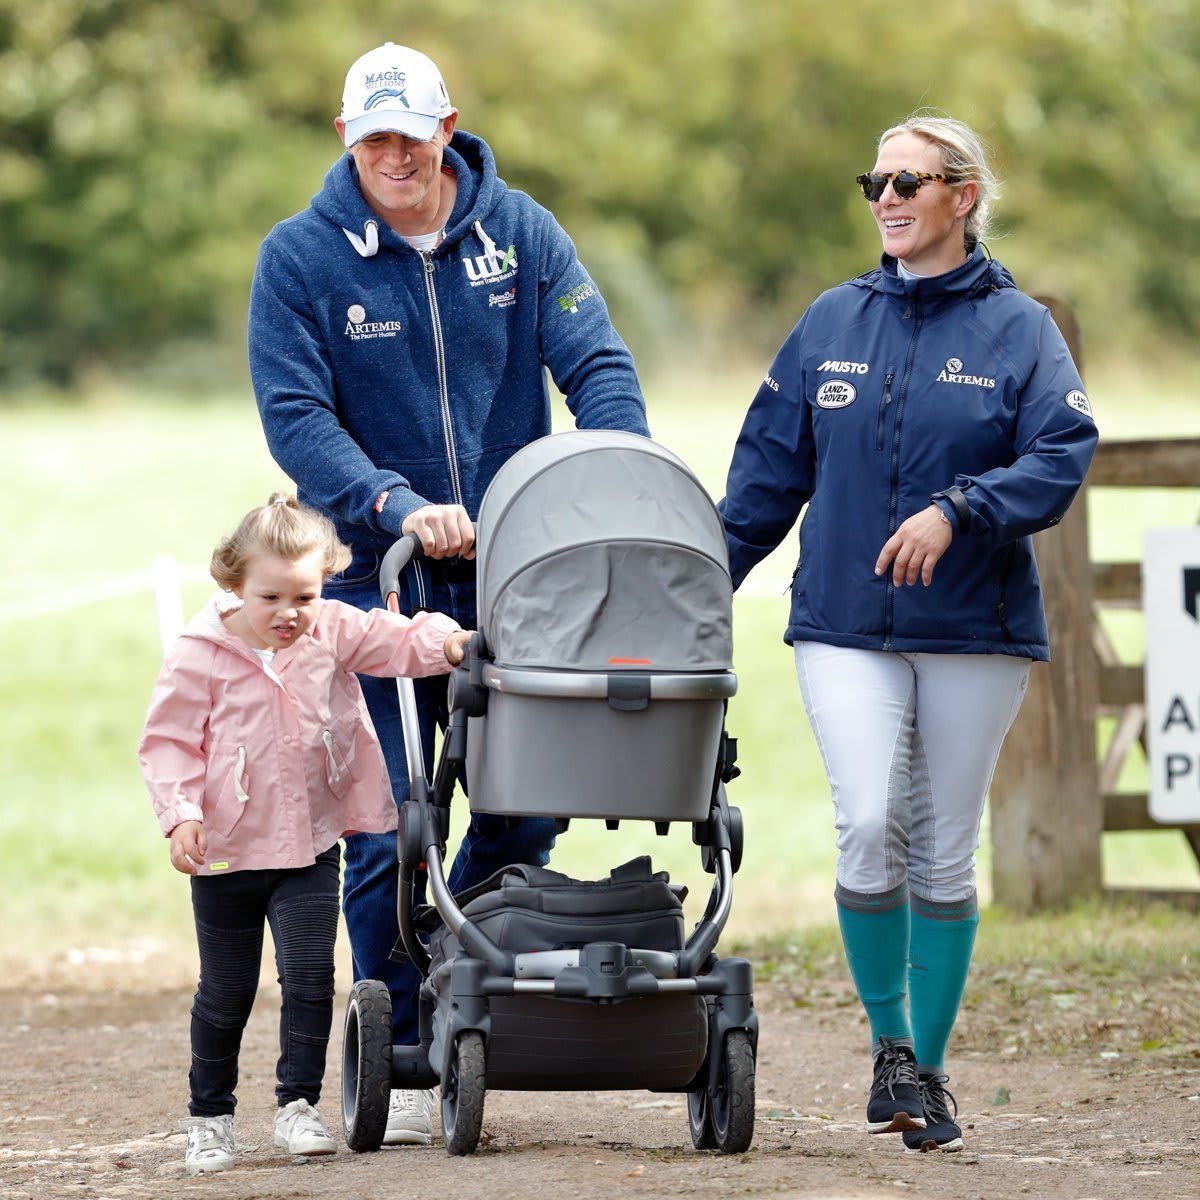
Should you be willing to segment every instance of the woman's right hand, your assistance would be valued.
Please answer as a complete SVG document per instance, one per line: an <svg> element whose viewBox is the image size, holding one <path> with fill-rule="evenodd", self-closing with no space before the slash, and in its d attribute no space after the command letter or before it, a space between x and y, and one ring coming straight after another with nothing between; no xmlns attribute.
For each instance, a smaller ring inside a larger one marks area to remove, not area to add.
<svg viewBox="0 0 1200 1200"><path fill-rule="evenodd" d="M170 860L173 867L179 872L190 875L198 874L199 866L204 863L207 846L206 834L202 823L198 821L185 821L176 826L170 833Z"/></svg>

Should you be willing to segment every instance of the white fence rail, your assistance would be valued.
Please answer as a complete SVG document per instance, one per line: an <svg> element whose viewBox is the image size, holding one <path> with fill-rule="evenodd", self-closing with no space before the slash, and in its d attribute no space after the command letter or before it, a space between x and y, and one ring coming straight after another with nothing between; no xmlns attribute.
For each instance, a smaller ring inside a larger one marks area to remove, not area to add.
<svg viewBox="0 0 1200 1200"><path fill-rule="evenodd" d="M87 583L64 582L61 591L32 596L6 604L0 604L0 623L25 620L93 605L98 602L148 592L154 597L161 646L164 654L185 627L183 588L184 584L213 582L205 567L180 564L168 553L155 556L146 571ZM753 576L739 591L738 596L783 598L789 587L786 579Z"/></svg>
<svg viewBox="0 0 1200 1200"><path fill-rule="evenodd" d="M182 631L185 622L182 589L185 583L211 582L211 577L204 567L180 565L172 556L164 554L155 557L146 571L92 582L64 581L61 591L32 596L0 606L0 623L24 620L93 605L98 602L149 592L154 598L161 643L164 653Z"/></svg>

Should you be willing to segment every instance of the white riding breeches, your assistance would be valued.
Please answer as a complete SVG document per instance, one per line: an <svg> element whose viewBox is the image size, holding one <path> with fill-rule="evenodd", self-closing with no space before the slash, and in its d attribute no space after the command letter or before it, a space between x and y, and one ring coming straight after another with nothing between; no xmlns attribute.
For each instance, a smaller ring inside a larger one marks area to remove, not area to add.
<svg viewBox="0 0 1200 1200"><path fill-rule="evenodd" d="M908 886L913 895L940 905L975 899L975 857L984 803L1001 746L1025 696L1031 660L998 654L896 653L798 641L794 647L799 684L831 787L837 832L839 896L852 903Z"/></svg>

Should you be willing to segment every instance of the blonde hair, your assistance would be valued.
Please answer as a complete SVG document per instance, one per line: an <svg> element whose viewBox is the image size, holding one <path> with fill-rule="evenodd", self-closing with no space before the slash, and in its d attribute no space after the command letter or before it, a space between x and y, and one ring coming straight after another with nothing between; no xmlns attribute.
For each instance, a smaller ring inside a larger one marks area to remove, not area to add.
<svg viewBox="0 0 1200 1200"><path fill-rule="evenodd" d="M272 494L267 504L251 511L244 517L233 534L222 539L211 557L209 572L220 587L227 591L243 583L248 560L256 553L272 554L291 562L315 552L322 554L322 572L325 579L347 568L351 559L351 552L338 538L332 522L315 510L301 505L294 496L277 492Z"/></svg>
<svg viewBox="0 0 1200 1200"><path fill-rule="evenodd" d="M978 196L966 218L964 233L965 244L968 251L990 235L992 210L1001 193L1000 182L988 165L986 149L979 135L967 125L954 119L934 115L926 110L917 110L901 123L886 130L879 138L879 150L892 137L906 133L922 137L938 148L942 163L942 172L949 176L951 183L977 182Z"/></svg>

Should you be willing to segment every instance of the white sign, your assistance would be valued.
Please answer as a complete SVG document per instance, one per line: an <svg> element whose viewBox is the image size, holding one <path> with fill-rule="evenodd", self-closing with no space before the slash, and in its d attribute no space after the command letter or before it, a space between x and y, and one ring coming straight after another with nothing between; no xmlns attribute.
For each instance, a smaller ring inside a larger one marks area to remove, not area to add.
<svg viewBox="0 0 1200 1200"><path fill-rule="evenodd" d="M1165 823L1200 822L1200 526L1146 530L1144 538L1143 571L1143 605L1145 617L1146 670L1145 689L1150 778L1149 811L1154 820Z"/></svg>

